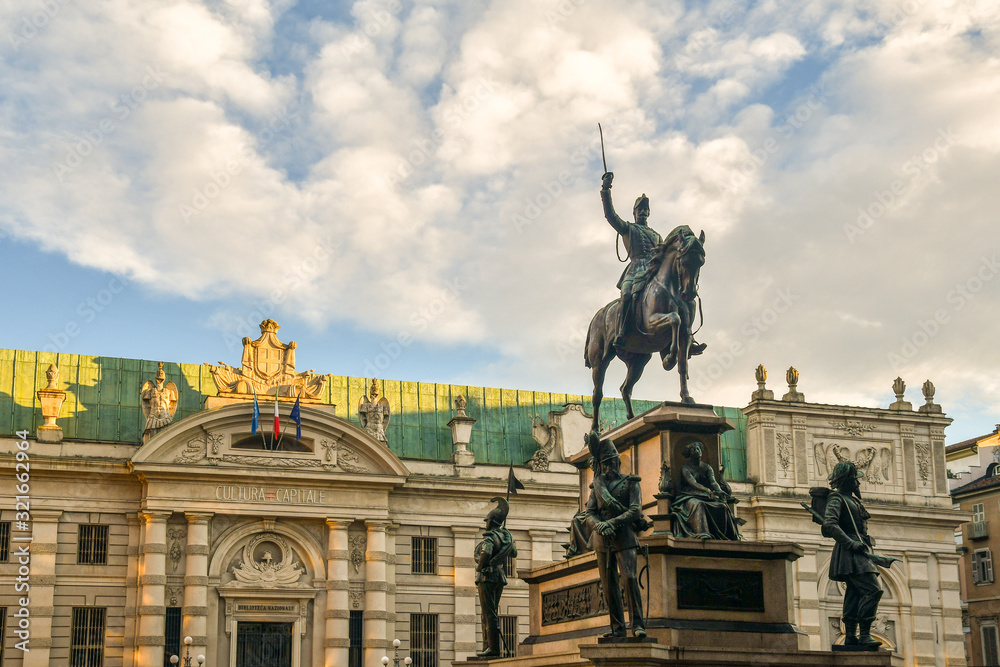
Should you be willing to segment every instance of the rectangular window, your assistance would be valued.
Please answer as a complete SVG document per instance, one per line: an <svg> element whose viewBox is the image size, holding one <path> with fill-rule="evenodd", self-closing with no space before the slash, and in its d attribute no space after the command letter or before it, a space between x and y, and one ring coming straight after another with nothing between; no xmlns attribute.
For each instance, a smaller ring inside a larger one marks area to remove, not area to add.
<svg viewBox="0 0 1000 667"><path fill-rule="evenodd" d="M413 667L438 667L438 614L410 614L410 656L413 661Z"/></svg>
<svg viewBox="0 0 1000 667"><path fill-rule="evenodd" d="M973 576L973 583L981 585L988 584L993 582L993 571L991 553L990 549L980 549L973 552L972 560Z"/></svg>
<svg viewBox="0 0 1000 667"><path fill-rule="evenodd" d="M516 557L512 556L508 556L505 560L503 566L504 574L509 578L515 578L517 574L516 569Z"/></svg>
<svg viewBox="0 0 1000 667"><path fill-rule="evenodd" d="M984 503L975 503L972 508L972 519L973 523L982 523L985 519Z"/></svg>
<svg viewBox="0 0 1000 667"><path fill-rule="evenodd" d="M502 638L501 657L516 657L517 653L516 649L518 641L517 637L518 621L517 616L509 615L500 615L500 629Z"/></svg>
<svg viewBox="0 0 1000 667"><path fill-rule="evenodd" d="M997 626L992 624L989 624L980 626L984 665L1000 665L1000 646L998 646L998 635Z"/></svg>
<svg viewBox="0 0 1000 667"><path fill-rule="evenodd" d="M435 574L437 562L437 539L429 537L413 537L411 545L411 573L416 574Z"/></svg>
<svg viewBox="0 0 1000 667"><path fill-rule="evenodd" d="M72 610L70 659L69 663L70 667L103 667L103 661L106 609L95 607L79 607Z"/></svg>
<svg viewBox="0 0 1000 667"><path fill-rule="evenodd" d="M0 607L0 665L4 664L3 655L4 657L4 649L6 634L6 607Z"/></svg>
<svg viewBox="0 0 1000 667"><path fill-rule="evenodd" d="M79 526L78 541L78 564L92 564L103 565L107 564L109 526L97 524L84 524Z"/></svg>
<svg viewBox="0 0 1000 667"><path fill-rule="evenodd" d="M0 522L0 563L5 563L9 561L10 536L11 522Z"/></svg>
<svg viewBox="0 0 1000 667"><path fill-rule="evenodd" d="M165 622L164 667L174 667L170 661L170 657L176 655L181 658L181 644L182 616L180 607L166 607Z"/></svg>
<svg viewBox="0 0 1000 667"><path fill-rule="evenodd" d="M349 663L348 667L363 667L363 611L357 610L351 610L349 620Z"/></svg>

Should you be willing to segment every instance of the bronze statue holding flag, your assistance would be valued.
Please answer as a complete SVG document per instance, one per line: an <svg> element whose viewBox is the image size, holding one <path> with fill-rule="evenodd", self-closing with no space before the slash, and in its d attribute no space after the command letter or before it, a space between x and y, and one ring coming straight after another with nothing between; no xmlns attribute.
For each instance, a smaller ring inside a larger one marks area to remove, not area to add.
<svg viewBox="0 0 1000 667"><path fill-rule="evenodd" d="M491 499L499 505L489 512L485 520L487 525L483 538L475 548L474 555L476 566L476 576L475 580L480 600L482 616L483 650L476 654L480 657L500 657L502 640L499 622L499 604L503 589L507 582L504 568L505 560L518 554L511 533L504 527L509 511L509 503L505 498L498 496ZM521 484L514 476L511 468L508 486L508 497L512 487L515 494L517 486Z"/></svg>

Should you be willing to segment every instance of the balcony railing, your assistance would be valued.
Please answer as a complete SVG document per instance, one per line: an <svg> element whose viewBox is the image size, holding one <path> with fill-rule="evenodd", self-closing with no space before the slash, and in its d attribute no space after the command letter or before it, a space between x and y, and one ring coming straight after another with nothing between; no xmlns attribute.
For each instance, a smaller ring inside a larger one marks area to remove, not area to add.
<svg viewBox="0 0 1000 667"><path fill-rule="evenodd" d="M975 540L986 539L988 536L988 521L983 521L981 522L973 522L968 525L968 536L970 540Z"/></svg>

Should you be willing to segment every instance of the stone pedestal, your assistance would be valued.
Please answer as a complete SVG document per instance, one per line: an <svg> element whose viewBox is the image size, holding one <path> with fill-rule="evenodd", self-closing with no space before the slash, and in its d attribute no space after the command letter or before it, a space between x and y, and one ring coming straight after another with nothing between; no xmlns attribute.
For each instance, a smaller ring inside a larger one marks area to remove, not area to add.
<svg viewBox="0 0 1000 667"><path fill-rule="evenodd" d="M748 650L793 652L808 648L808 637L793 623L791 563L803 553L800 547L791 543L766 543L684 539L666 535L655 535L639 540L648 550L649 593L646 629L650 637L665 645L739 648ZM519 573L529 585L530 635L522 642L519 653L526 655L554 654L571 650L582 642L594 642L609 629L607 611L601 596L595 554L591 552L556 564ZM640 569L647 559L639 557Z"/></svg>
<svg viewBox="0 0 1000 667"><path fill-rule="evenodd" d="M721 461L720 434L734 427L726 419L715 414L711 406L666 403L604 434L615 442L621 454L623 472L641 475L643 507L658 507L654 531L640 538L639 568L648 565L648 577L642 573L648 640L604 641L601 636L610 629L594 551L557 563L518 572L520 578L529 584L530 635L518 646L518 658L453 663L459 665L494 663L508 667L557 667L588 664L616 667L830 666L903 667L903 658L887 652L855 653L809 650L809 637L794 623L792 563L805 553L801 546L790 542L754 542L676 538L670 531L669 507L657 484L663 464L676 485L684 460L680 452L695 439L703 444L703 460L717 470ZM583 490L591 478L588 470L580 471ZM570 461L582 468L585 451Z"/></svg>

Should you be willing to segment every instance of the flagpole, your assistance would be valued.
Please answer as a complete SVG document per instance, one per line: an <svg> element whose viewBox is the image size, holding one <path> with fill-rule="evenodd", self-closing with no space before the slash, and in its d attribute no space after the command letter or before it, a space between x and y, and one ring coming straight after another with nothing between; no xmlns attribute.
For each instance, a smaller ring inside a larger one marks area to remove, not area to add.
<svg viewBox="0 0 1000 667"><path fill-rule="evenodd" d="M258 423L258 427L264 448L266 450L268 449L267 442L259 423L259 406L255 389L253 386L254 400L254 404Z"/></svg>

